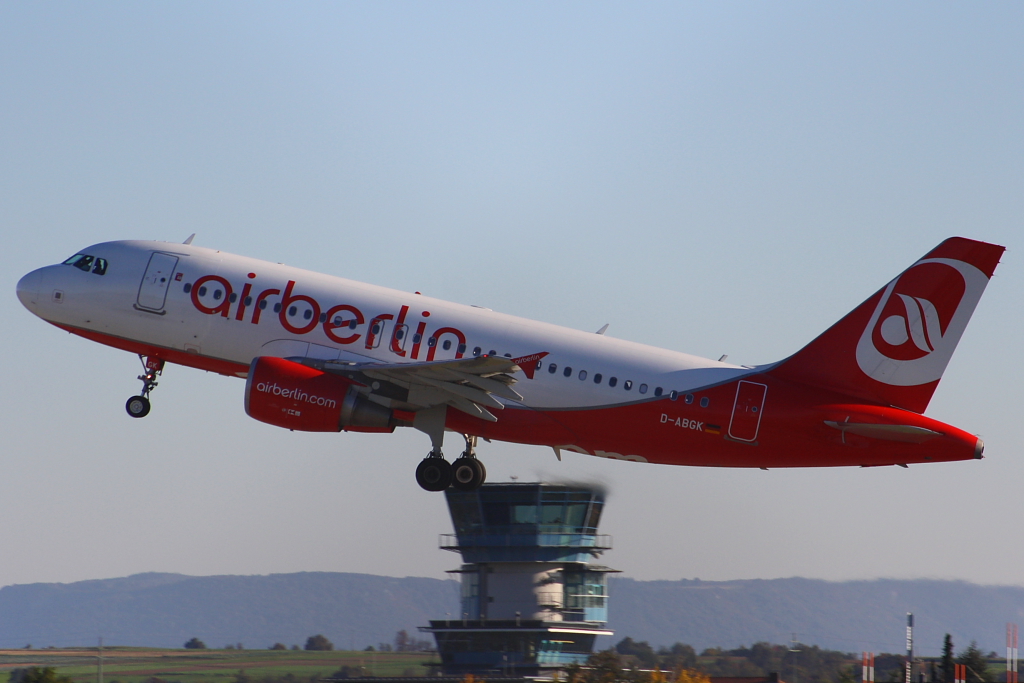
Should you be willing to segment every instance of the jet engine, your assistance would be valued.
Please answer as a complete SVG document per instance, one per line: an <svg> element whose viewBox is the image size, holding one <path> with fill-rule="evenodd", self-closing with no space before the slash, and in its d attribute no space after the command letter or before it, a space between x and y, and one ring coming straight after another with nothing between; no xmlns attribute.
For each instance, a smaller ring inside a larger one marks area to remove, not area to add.
<svg viewBox="0 0 1024 683"><path fill-rule="evenodd" d="M258 357L252 361L245 388L245 409L247 414L258 421L292 430L318 432L357 431L392 432L396 424L395 412L370 400L358 390L354 381L285 359L274 357Z"/></svg>

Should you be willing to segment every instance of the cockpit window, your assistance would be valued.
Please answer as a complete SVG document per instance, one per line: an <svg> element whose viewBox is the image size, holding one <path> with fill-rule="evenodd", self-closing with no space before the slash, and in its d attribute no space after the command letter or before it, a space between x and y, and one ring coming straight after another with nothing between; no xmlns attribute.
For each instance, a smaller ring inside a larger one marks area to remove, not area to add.
<svg viewBox="0 0 1024 683"><path fill-rule="evenodd" d="M76 254L76 255L68 259L63 263L66 265L72 265L86 272L90 270L94 260L94 257L82 254Z"/></svg>
<svg viewBox="0 0 1024 683"><path fill-rule="evenodd" d="M77 254L63 262L63 264L73 266L86 272L91 272L95 274L102 275L106 273L108 263L106 259L96 257L84 254Z"/></svg>

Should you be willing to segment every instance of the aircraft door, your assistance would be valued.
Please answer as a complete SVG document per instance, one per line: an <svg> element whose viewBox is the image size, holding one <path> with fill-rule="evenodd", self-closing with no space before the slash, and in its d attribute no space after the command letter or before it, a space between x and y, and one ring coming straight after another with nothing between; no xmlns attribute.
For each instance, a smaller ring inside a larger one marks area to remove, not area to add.
<svg viewBox="0 0 1024 683"><path fill-rule="evenodd" d="M167 292L179 257L154 251L151 257L138 292L137 302L139 307L152 311L161 311L164 307Z"/></svg>
<svg viewBox="0 0 1024 683"><path fill-rule="evenodd" d="M767 389L765 384L741 380L739 381L728 432L729 437L741 441L752 442L756 440Z"/></svg>

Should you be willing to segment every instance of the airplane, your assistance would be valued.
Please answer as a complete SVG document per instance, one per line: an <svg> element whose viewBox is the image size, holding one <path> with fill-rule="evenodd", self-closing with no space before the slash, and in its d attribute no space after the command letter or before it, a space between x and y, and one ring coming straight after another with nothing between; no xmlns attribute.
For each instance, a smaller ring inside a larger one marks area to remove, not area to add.
<svg viewBox="0 0 1024 683"><path fill-rule="evenodd" d="M762 468L842 466L888 466L982 458L984 445L979 437L922 415L1005 248L956 236L944 241L803 348L782 361L756 366L741 366L609 337L603 328L595 334L236 255L192 245L192 236L182 244L152 241L111 241L90 246L62 262L32 271L18 281L17 296L31 313L72 334L138 355L144 367L141 392L126 401L127 414L138 419L150 413L150 397L167 362L245 379L244 408L251 418L280 428L315 432L391 432L409 426L428 435L432 448L416 469L416 482L427 491L476 490L487 476L475 450L480 439L546 446L560 458L563 451L630 461L695 466ZM454 462L445 459L442 448L446 430L461 435L466 448Z"/></svg>

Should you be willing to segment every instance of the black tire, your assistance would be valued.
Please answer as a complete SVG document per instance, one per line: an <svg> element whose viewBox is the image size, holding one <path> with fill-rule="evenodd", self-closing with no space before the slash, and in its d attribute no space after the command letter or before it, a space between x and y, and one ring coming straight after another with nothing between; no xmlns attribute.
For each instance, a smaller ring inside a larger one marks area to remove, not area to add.
<svg viewBox="0 0 1024 683"><path fill-rule="evenodd" d="M145 396L133 396L127 400L125 405L126 411L132 418L142 418L149 414L151 407L150 401Z"/></svg>
<svg viewBox="0 0 1024 683"><path fill-rule="evenodd" d="M416 468L416 480L420 487L428 491L436 492L446 490L452 483L452 466L445 459L438 457L427 457Z"/></svg>
<svg viewBox="0 0 1024 683"><path fill-rule="evenodd" d="M484 482L486 478L486 470L483 464L475 458L463 457L459 457L452 465L452 487L461 491L473 491L478 489Z"/></svg>

